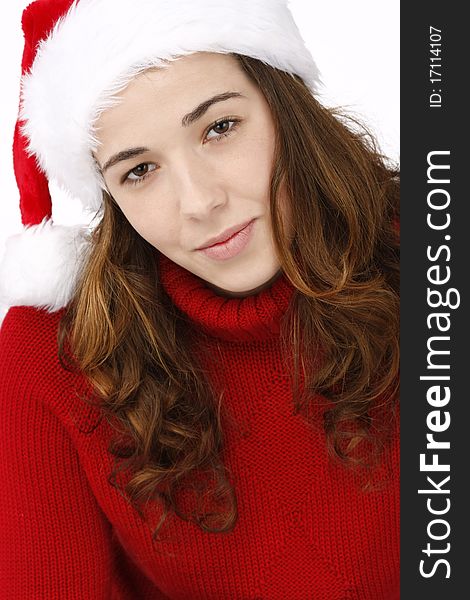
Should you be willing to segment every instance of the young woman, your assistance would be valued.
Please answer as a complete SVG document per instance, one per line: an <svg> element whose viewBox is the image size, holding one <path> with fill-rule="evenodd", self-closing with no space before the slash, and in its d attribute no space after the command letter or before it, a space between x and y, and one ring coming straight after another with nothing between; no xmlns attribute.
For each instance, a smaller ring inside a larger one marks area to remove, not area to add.
<svg viewBox="0 0 470 600"><path fill-rule="evenodd" d="M399 304L398 177L362 130L317 102L318 74L285 3L279 0L196 2L153 0L36 0L24 13L25 46L21 110L14 147L25 232L10 242L1 274L11 307L0 330L2 489L1 592L10 598L389 600L399 598L398 308ZM98 215L92 230L52 225L47 180L53 178Z"/></svg>

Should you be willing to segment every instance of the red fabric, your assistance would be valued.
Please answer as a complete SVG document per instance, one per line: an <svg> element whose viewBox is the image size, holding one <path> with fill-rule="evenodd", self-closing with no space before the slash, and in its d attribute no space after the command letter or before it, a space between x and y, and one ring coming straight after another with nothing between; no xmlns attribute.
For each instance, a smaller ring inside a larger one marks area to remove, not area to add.
<svg viewBox="0 0 470 600"><path fill-rule="evenodd" d="M18 120L15 128L13 146L14 170L20 193L20 206L23 225L37 225L46 217L50 218L52 214L52 207L47 178L37 165L36 158L28 155L27 146L27 140L22 134L20 130L22 122ZM22 60L22 76L30 70L36 55L37 48L41 40L45 39L58 19L65 14L72 4L72 0L36 0L23 11L22 24L25 42Z"/></svg>
<svg viewBox="0 0 470 600"><path fill-rule="evenodd" d="M176 305L187 314L194 338L194 350L203 362L213 386L223 393L224 460L237 494L239 517L233 532L214 535L176 517L169 518L162 542L152 542L151 535L162 514L158 503L147 505L143 520L107 480L112 462L107 450L113 431L79 396L88 390L82 377L63 371L56 357L56 332L59 315L27 307L11 308L0 331L0 440L1 454L0 479L0 597L20 599L92 599L253 600L394 600L399 598L399 455L398 434L384 452L382 463L374 472L372 483L364 491L360 475L328 460L320 413L317 428L308 427L300 414L294 415L286 359L279 342L279 324L294 291L282 276L267 290L252 298L227 300L213 293L201 280L165 259L159 265L164 286Z"/></svg>

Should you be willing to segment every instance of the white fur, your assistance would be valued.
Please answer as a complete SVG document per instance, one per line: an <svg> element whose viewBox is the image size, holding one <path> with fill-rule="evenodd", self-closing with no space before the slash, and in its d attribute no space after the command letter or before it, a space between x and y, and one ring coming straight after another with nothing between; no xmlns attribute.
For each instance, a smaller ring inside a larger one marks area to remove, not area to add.
<svg viewBox="0 0 470 600"><path fill-rule="evenodd" d="M93 126L101 111L119 102L117 96L137 73L151 66L163 66L162 61L199 51L246 54L287 72L300 75L313 92L316 88L319 76L317 68L302 39L285 0L81 0L75 2L63 19L59 20L49 37L40 45L31 71L23 77L20 116L25 122L23 130L29 141L29 153L36 155L38 163L49 179L56 179L60 185L82 201L85 208L96 210L101 206L103 182L91 154L98 144Z"/></svg>
<svg viewBox="0 0 470 600"><path fill-rule="evenodd" d="M0 302L4 307L17 306L35 306L53 312L67 305L72 296L81 266L86 258L89 245L88 228L81 226L69 226L52 225L52 222L45 219L41 224L27 228L22 232L7 239L4 257L0 265Z"/></svg>

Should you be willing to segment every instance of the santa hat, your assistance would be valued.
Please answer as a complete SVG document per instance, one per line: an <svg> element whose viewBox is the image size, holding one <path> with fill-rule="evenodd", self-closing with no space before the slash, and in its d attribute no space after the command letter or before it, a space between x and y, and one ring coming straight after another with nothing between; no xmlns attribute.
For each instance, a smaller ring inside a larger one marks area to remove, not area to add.
<svg viewBox="0 0 470 600"><path fill-rule="evenodd" d="M20 193L20 206L24 231L7 240L5 255L0 268L0 300L8 306L25 305L57 310L69 303L89 246L89 228L83 226L67 227L53 224L48 180L54 180L72 196L80 200L84 208L95 211L101 208L104 184L92 155L98 143L94 135L93 126L100 113L118 102L116 97L138 73L178 57L200 51L247 55L288 73L299 75L314 93L318 83L318 70L302 39L285 0L36 0L25 9L22 20L25 42L23 58L20 109L14 136L14 167Z"/></svg>

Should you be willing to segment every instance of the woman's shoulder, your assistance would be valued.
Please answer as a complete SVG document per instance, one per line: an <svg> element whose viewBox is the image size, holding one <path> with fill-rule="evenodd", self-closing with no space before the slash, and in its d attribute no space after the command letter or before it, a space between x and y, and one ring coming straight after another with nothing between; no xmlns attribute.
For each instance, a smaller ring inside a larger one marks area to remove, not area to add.
<svg viewBox="0 0 470 600"><path fill-rule="evenodd" d="M57 335L60 318L63 311L50 313L45 310L27 306L11 307L2 322L0 333L0 361L2 376L6 368L13 377L15 373L19 372L24 380L42 375L55 368L58 362L58 352Z"/></svg>
<svg viewBox="0 0 470 600"><path fill-rule="evenodd" d="M58 329L64 309L52 313L33 307L21 306L10 308L1 325L0 332L0 393L3 403L13 403L18 406L22 404L25 409L32 403L38 402L45 403L51 411L60 417L70 417L71 413L82 412L85 407L79 396L86 394L89 390L83 374L65 369L59 358Z"/></svg>
<svg viewBox="0 0 470 600"><path fill-rule="evenodd" d="M32 306L14 306L9 308L0 324L0 332L2 336L7 332L22 333L28 337L27 333L30 331L33 335L40 330L56 329L63 314L65 309L62 309L52 312Z"/></svg>

